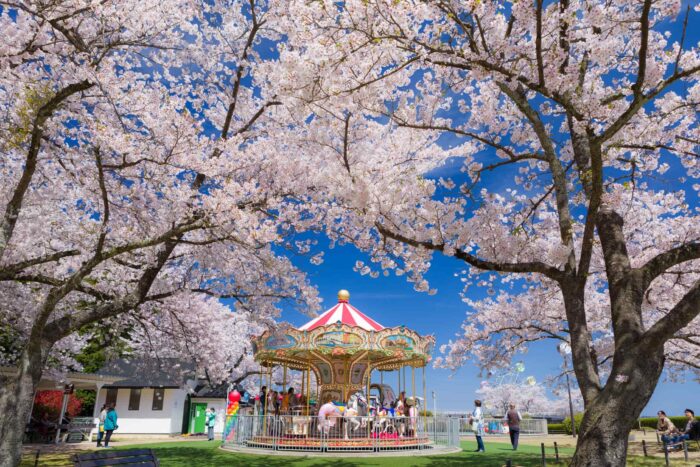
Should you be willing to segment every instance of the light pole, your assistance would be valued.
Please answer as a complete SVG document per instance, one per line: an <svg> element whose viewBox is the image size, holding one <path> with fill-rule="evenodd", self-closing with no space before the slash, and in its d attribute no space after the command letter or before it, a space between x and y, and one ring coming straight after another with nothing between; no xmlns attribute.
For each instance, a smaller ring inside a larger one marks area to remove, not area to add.
<svg viewBox="0 0 700 467"><path fill-rule="evenodd" d="M436 401L437 399L436 393L433 389L432 393L433 405L433 417L436 417L437 415Z"/></svg>
<svg viewBox="0 0 700 467"><path fill-rule="evenodd" d="M573 406L570 383L569 375L568 370L568 356L571 352L571 349L568 343L562 343L557 346L557 351L561 354L564 360L564 367L569 401L570 417L572 428L572 436L576 438L576 428L575 423Z"/></svg>

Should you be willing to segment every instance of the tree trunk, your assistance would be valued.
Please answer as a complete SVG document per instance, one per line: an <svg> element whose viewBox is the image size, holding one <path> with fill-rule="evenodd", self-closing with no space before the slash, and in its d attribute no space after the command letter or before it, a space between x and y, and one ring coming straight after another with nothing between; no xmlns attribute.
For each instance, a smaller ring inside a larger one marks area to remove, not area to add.
<svg viewBox="0 0 700 467"><path fill-rule="evenodd" d="M42 375L45 357L48 351L43 351L41 345L29 345L24 351L17 366L18 376L5 379L0 387L0 467L15 467L19 465L22 451L22 443L25 427L30 417L35 393Z"/></svg>
<svg viewBox="0 0 700 467"><path fill-rule="evenodd" d="M571 467L625 467L629 433L634 427L641 412L647 404L653 393L664 366L663 349L651 351L641 348L631 348L624 351L616 350L616 359L608 382L595 400L586 407Z"/></svg>

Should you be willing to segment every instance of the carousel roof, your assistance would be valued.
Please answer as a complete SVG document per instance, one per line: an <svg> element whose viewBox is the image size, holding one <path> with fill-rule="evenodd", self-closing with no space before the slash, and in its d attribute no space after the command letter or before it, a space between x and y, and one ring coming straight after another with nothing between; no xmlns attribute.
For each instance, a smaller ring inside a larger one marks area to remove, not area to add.
<svg viewBox="0 0 700 467"><path fill-rule="evenodd" d="M381 331L384 327L361 312L353 306L349 304L349 292L342 290L338 294L338 304L328 310L316 318L297 328L302 331L309 331L321 326L339 323L361 328L368 331Z"/></svg>

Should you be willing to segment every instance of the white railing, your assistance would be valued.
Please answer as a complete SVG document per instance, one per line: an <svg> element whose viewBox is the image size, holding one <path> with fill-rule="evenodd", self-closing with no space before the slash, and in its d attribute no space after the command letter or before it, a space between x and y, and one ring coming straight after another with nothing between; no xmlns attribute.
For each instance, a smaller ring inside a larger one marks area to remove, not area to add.
<svg viewBox="0 0 700 467"><path fill-rule="evenodd" d="M544 435L548 434L547 427L547 419L524 418L520 422L519 426L521 435ZM507 425L503 419L499 418L484 418L484 434L487 436L507 435L509 431ZM459 429L460 435L472 435L474 434L468 418L464 417L459 417Z"/></svg>
<svg viewBox="0 0 700 467"><path fill-rule="evenodd" d="M337 417L319 418L315 416L289 415L268 416L256 415L242 415L236 417L235 422L227 424L227 429L224 433L224 446L241 446L276 450L319 451L327 452L340 451L418 450L439 447L459 447L459 420L446 417L403 417L377 416Z"/></svg>

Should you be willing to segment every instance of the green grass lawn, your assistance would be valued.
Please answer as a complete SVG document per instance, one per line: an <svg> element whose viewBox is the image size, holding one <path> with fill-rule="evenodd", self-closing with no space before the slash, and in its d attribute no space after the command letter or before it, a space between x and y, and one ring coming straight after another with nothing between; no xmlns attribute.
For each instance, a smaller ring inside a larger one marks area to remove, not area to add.
<svg viewBox="0 0 700 467"><path fill-rule="evenodd" d="M205 441L160 443L126 446L121 449L146 448L154 449L163 467L218 466L273 467L290 466L294 467L321 466L331 465L335 467L376 466L423 466L438 467L503 466L509 457L515 466L541 466L540 446L521 445L517 452L513 452L507 442L486 441L486 453L475 453L476 443L472 441L462 441L463 452L454 454L425 457L411 457L323 458L283 456L264 456L246 455L218 449L219 443L212 443ZM68 454L55 454L40 457L40 466L52 467L71 465ZM547 466L566 466L566 460L573 454L573 448L560 448L561 462L555 463L553 446L547 448ZM636 467L642 467L663 465L663 459L646 459L635 457L630 459L628 465ZM34 466L33 456L24 456L22 467ZM673 466L692 465L679 462L674 462Z"/></svg>

